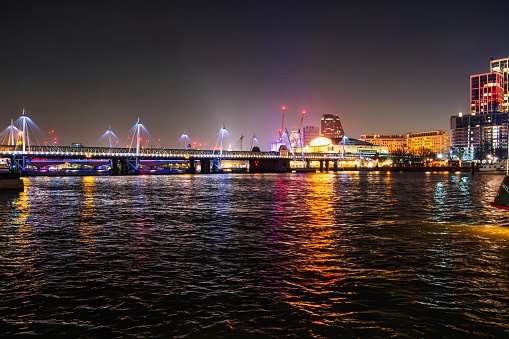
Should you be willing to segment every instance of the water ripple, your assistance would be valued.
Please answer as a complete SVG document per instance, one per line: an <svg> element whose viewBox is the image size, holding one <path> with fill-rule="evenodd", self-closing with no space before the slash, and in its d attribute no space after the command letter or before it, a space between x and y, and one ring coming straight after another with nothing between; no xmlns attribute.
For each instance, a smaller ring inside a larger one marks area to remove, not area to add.
<svg viewBox="0 0 509 339"><path fill-rule="evenodd" d="M211 337L403 337L505 337L509 335L509 229L506 212L488 207L503 177L465 173L417 173L339 172L327 174L240 174L118 177L38 177L25 179L25 192L0 194L0 306L1 336L28 335L79 337L173 337L178 338Z"/></svg>

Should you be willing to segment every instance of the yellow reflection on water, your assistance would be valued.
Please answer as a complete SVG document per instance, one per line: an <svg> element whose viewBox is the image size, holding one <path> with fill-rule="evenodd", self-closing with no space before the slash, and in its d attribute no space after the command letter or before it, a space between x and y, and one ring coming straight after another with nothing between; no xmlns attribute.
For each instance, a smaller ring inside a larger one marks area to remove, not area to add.
<svg viewBox="0 0 509 339"><path fill-rule="evenodd" d="M87 177L83 177L82 184L83 182L83 189L84 197L82 215L84 217L95 216L96 210L95 212L94 195L96 187L95 184L95 179L92 175Z"/></svg>
<svg viewBox="0 0 509 339"><path fill-rule="evenodd" d="M94 201L94 196L96 189L95 177L91 176L82 177L82 188L83 196L79 218L80 222L77 226L77 230L82 237L81 241L85 246L85 252L92 252L95 247L93 236L96 231L95 220L97 215L95 202Z"/></svg>
<svg viewBox="0 0 509 339"><path fill-rule="evenodd" d="M464 234L467 234L484 238L488 238L494 240L501 239L505 240L509 240L509 226L480 225L451 225L450 227L451 229Z"/></svg>
<svg viewBox="0 0 509 339"><path fill-rule="evenodd" d="M29 226L26 222L28 217L30 213L30 202L28 198L27 188L30 184L29 179L23 176L22 181L23 179L25 190L19 193L19 197L12 202L15 208L12 212L13 220L15 224L19 226L20 233L26 231Z"/></svg>
<svg viewBox="0 0 509 339"><path fill-rule="evenodd" d="M17 233L13 239L15 244L18 255L17 259L23 261L27 258L27 253L31 253L32 242L35 232L31 224L27 221L30 214L30 200L26 188L24 191L20 192L18 198L13 201L12 220L12 224L16 227ZM25 188L28 183L28 178L23 178Z"/></svg>
<svg viewBox="0 0 509 339"><path fill-rule="evenodd" d="M301 250L297 254L298 258L293 264L297 266L296 279L292 284L306 294L310 293L314 295L306 300L294 300L290 297L286 300L290 305L308 313L329 316L334 316L330 309L337 298L332 299L325 296L333 292L334 288L341 280L345 279L341 257L344 256L345 246L337 246L341 238L341 232L334 221L335 207L336 201L333 194L335 179L335 174L314 174L309 176L304 199L306 203L304 213L308 217L307 226L302 228L305 232L302 236Z"/></svg>
<svg viewBox="0 0 509 339"><path fill-rule="evenodd" d="M4 234L8 237L9 245L5 250L9 252L5 256L12 258L9 262L16 276L15 287L6 285L5 288L15 288L25 294L30 295L38 293L39 289L45 282L44 278L38 270L36 265L39 259L38 252L36 226L33 220L30 212L31 208L31 196L36 193L31 188L29 178L23 178L25 190L17 194L11 205L11 215Z"/></svg>

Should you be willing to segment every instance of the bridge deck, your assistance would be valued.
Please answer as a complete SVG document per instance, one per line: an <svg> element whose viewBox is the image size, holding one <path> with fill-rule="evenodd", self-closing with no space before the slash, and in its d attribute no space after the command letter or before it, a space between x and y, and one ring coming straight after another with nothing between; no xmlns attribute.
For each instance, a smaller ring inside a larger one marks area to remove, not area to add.
<svg viewBox="0 0 509 339"><path fill-rule="evenodd" d="M229 151L223 151L221 155L218 150L193 150L171 149L143 149L137 154L135 149L123 148L91 147L74 147L32 146L23 151L20 146L0 146L0 155L4 157L9 157L13 155L20 156L27 156L31 158L54 158L89 159L122 158L166 159L184 160L191 159L213 159L234 160L278 159L294 159L290 151L286 156L276 152ZM349 160L358 159L358 156L347 156L343 157L338 153L304 153L304 159L309 161L320 160ZM302 153L295 153L296 160L302 160Z"/></svg>

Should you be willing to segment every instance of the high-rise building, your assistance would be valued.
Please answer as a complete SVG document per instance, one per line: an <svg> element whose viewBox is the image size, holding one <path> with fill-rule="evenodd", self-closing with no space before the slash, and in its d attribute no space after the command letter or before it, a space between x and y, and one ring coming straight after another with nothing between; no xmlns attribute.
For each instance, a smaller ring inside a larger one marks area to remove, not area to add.
<svg viewBox="0 0 509 339"><path fill-rule="evenodd" d="M321 136L329 138L337 142L343 138L344 134L343 128L338 115L324 114L321 118Z"/></svg>
<svg viewBox="0 0 509 339"><path fill-rule="evenodd" d="M303 145L305 146L309 145L309 142L314 139L320 136L320 128L316 126L305 126L303 129L302 133L303 141Z"/></svg>
<svg viewBox="0 0 509 339"><path fill-rule="evenodd" d="M473 114L494 113L503 111L504 90L503 85L503 75L496 72L490 72L492 73L479 74L470 76L470 110L472 115Z"/></svg>
<svg viewBox="0 0 509 339"><path fill-rule="evenodd" d="M485 160L488 155L499 157L506 157L508 144L509 113L508 96L508 72L509 58L490 61L490 73L479 74L470 76L470 114L461 114L451 117L452 141L452 147L451 154L455 157L465 160Z"/></svg>
<svg viewBox="0 0 509 339"><path fill-rule="evenodd" d="M503 77L503 89L504 93L503 104L503 111L505 112L509 111L509 78L508 80L509 72L509 58L504 58L506 59L491 60L490 65L490 72L496 72L500 73Z"/></svg>

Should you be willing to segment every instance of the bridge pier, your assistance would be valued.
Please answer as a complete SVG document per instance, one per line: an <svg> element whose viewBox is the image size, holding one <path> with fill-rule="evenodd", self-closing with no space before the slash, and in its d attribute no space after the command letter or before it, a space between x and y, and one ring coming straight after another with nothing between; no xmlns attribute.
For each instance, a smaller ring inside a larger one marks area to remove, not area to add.
<svg viewBox="0 0 509 339"><path fill-rule="evenodd" d="M123 175L127 175L128 173L128 166L127 159L120 159L120 174Z"/></svg>
<svg viewBox="0 0 509 339"><path fill-rule="evenodd" d="M329 172L329 160L320 160L320 172Z"/></svg>
<svg viewBox="0 0 509 339"><path fill-rule="evenodd" d="M186 170L186 173L190 174L194 174L196 173L195 160L194 158L190 158L189 161L189 166Z"/></svg>
<svg viewBox="0 0 509 339"><path fill-rule="evenodd" d="M209 174L211 172L210 169L210 159L200 159L201 171L202 174Z"/></svg>
<svg viewBox="0 0 509 339"><path fill-rule="evenodd" d="M113 175L118 175L119 173L118 163L118 159L116 158L112 158L111 161L111 167L110 174Z"/></svg>

